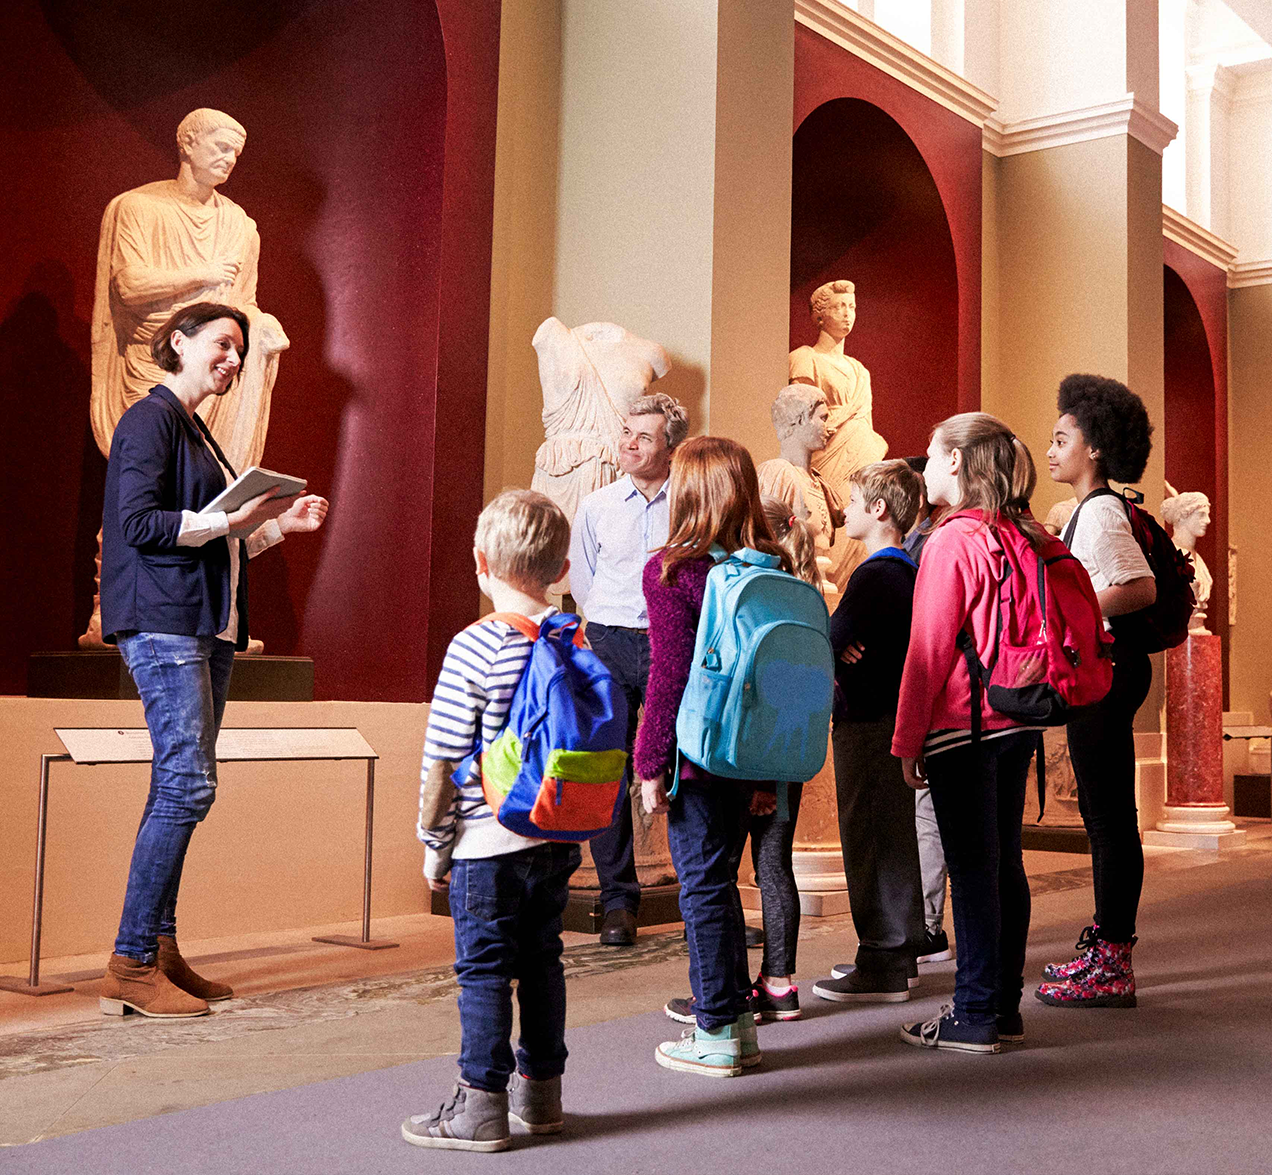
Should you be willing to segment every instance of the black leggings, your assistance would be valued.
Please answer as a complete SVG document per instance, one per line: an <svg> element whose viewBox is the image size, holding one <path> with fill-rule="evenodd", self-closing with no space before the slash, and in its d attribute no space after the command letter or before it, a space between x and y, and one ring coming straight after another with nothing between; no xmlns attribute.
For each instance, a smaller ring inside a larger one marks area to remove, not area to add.
<svg viewBox="0 0 1272 1175"><path fill-rule="evenodd" d="M1151 685L1151 665L1147 654L1116 651L1112 685L1107 697L1067 725L1068 744L1078 792L1079 808L1091 846L1096 921L1100 936L1110 942L1127 942L1134 936L1137 911L1143 883L1144 863L1135 798L1135 756L1133 720Z"/></svg>
<svg viewBox="0 0 1272 1175"><path fill-rule="evenodd" d="M750 830L752 863L761 897L764 933L765 937L761 973L770 976L787 976L795 973L797 943L801 910L792 866L792 847L803 787L803 783L788 784L789 819L781 821L776 814L752 818Z"/></svg>

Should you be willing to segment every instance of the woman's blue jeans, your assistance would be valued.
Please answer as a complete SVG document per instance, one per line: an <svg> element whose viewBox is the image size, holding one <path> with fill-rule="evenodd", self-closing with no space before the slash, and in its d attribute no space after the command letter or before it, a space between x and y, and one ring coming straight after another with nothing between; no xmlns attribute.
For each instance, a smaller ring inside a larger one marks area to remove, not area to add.
<svg viewBox="0 0 1272 1175"><path fill-rule="evenodd" d="M224 711L235 651L232 643L215 638L142 632L119 637L119 648L141 696L154 753L150 788L134 847L115 953L147 964L155 962L158 935L176 935L175 908L184 860L194 826L204 818L214 801L216 785L216 743Z"/></svg>

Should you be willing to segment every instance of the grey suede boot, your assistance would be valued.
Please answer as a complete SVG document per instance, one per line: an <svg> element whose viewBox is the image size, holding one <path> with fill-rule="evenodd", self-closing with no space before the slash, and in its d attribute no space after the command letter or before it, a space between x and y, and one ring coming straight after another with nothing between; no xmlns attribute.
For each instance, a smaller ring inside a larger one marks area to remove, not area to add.
<svg viewBox="0 0 1272 1175"><path fill-rule="evenodd" d="M447 1149L489 1152L507 1149L511 1142L508 1118L508 1094L504 1092L494 1093L476 1089L460 1082L456 1086L452 1097L434 1113L411 1116L402 1123L401 1132L405 1141L417 1146Z"/></svg>
<svg viewBox="0 0 1272 1175"><path fill-rule="evenodd" d="M563 1117L560 1076L544 1080L532 1080L515 1071L510 1080L508 1090L510 1119L525 1127L533 1134L555 1134L563 1130Z"/></svg>

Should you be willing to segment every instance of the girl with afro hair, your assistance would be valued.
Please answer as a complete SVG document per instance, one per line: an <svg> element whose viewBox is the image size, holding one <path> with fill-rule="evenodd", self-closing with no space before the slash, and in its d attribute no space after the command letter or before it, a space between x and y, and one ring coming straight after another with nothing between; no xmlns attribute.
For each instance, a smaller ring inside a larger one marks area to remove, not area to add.
<svg viewBox="0 0 1272 1175"><path fill-rule="evenodd" d="M1133 720L1151 685L1151 667L1147 653L1117 643L1113 646L1114 680L1107 697L1067 723L1067 737L1083 821L1091 844L1095 907L1094 923L1083 930L1076 945L1082 953L1068 963L1047 965L1037 997L1045 1003L1067 1007L1133 1007L1136 999L1131 957L1144 869L1134 790L1135 768ZM1123 502L1107 483L1133 483L1142 477L1151 448L1152 427L1142 400L1119 381L1092 375L1072 374L1060 382L1057 420L1047 454L1052 479L1071 486L1080 504L1063 536L1092 579L1108 629L1109 618L1148 608L1156 599L1156 580L1134 534Z"/></svg>

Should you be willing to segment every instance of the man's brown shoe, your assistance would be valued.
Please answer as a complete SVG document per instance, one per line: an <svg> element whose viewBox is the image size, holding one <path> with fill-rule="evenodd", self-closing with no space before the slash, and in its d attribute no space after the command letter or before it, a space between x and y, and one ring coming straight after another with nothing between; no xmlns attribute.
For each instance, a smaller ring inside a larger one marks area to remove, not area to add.
<svg viewBox="0 0 1272 1175"><path fill-rule="evenodd" d="M197 974L181 956L175 938L159 934L157 965L172 983L187 993L210 1003L233 998L233 989L227 984L207 979Z"/></svg>
<svg viewBox="0 0 1272 1175"><path fill-rule="evenodd" d="M111 955L102 985L99 1006L103 1014L124 1016L130 1009L145 1016L160 1018L186 1018L205 1015L210 1011L207 1002L184 991L172 983L156 964L145 965L125 956Z"/></svg>

